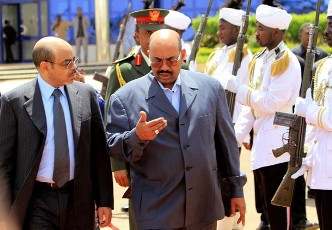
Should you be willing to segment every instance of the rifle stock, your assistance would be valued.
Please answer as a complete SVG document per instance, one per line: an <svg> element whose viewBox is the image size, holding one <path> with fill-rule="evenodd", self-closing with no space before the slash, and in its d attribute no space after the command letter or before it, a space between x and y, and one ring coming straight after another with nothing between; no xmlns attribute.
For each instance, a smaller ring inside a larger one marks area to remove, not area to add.
<svg viewBox="0 0 332 230"><path fill-rule="evenodd" d="M120 31L117 40L114 52L113 58L113 62L117 60L119 56L121 44L123 43L123 38L125 34L125 30L131 8L131 1L130 1L127 8L126 14L122 23L121 22Z"/></svg>
<svg viewBox="0 0 332 230"><path fill-rule="evenodd" d="M290 160L288 164L288 169L271 202L274 205L286 207L290 207L293 197L294 184L295 180L291 178L291 175L295 173L300 168L302 164L302 160L305 156L304 149L304 145L306 129L306 123L305 118L294 115L285 115L285 113L279 113L277 112L275 116L275 124L283 125L282 123L289 127L289 136L288 143L284 146L277 149L273 150L273 154L279 156L286 152L290 153ZM316 14L315 21L314 25L310 26L309 31L309 42L308 44L302 83L300 95L303 98L305 98L307 90L310 86L313 74L313 67L316 50L317 39L318 35L318 26L320 10L321 0L318 0L316 8ZM282 119L285 122L281 122Z"/></svg>
<svg viewBox="0 0 332 230"><path fill-rule="evenodd" d="M292 199L289 199L289 197L293 197L293 195L295 184L295 180L291 178L291 174L292 175L300 168L296 167L293 167L289 166L285 175L282 181L272 199L271 202L274 205L286 207L290 207L291 203L292 203Z"/></svg>
<svg viewBox="0 0 332 230"><path fill-rule="evenodd" d="M251 4L251 0L248 0L247 8L246 10L246 14L242 16L242 25L240 29L239 35L238 35L236 48L234 62L232 71L232 75L236 76L239 68L240 68L242 59L244 55L243 48L247 40L247 38L246 34L249 22L249 17ZM226 95L229 111L233 119L235 104L236 94L232 92L228 91L226 91Z"/></svg>
<svg viewBox="0 0 332 230"><path fill-rule="evenodd" d="M191 51L190 55L188 59L188 63L195 60L196 58L197 53L200 46L201 41L203 37L207 22L207 21L212 4L213 0L210 0L209 3L208 7L205 14L203 15L202 16L200 24L196 34L195 35Z"/></svg>

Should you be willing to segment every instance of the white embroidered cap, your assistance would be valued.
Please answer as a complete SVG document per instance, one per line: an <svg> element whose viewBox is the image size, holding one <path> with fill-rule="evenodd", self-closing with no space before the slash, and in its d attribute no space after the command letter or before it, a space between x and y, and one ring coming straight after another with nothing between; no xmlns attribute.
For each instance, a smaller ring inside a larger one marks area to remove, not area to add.
<svg viewBox="0 0 332 230"><path fill-rule="evenodd" d="M219 19L222 19L236 26L241 26L242 24L242 17L245 13L245 11L238 9L236 9L224 7L225 8L221 8L219 12Z"/></svg>
<svg viewBox="0 0 332 230"><path fill-rule="evenodd" d="M282 9L277 7L273 7L268 5L263 4L259 6L258 6L256 10L256 20L262 24L268 27L273 28L277 28L281 30L289 29L288 28L288 27L292 19L292 16Z"/></svg>

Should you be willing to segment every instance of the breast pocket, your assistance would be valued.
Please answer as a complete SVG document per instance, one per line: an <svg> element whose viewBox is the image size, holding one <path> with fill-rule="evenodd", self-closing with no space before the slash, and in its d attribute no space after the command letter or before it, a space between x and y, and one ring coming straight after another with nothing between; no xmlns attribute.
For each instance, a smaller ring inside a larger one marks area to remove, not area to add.
<svg viewBox="0 0 332 230"><path fill-rule="evenodd" d="M213 127L215 122L213 114L209 114L199 117L198 121L200 130L201 137L203 141L204 144L208 144L209 145L213 143L214 139L214 131Z"/></svg>

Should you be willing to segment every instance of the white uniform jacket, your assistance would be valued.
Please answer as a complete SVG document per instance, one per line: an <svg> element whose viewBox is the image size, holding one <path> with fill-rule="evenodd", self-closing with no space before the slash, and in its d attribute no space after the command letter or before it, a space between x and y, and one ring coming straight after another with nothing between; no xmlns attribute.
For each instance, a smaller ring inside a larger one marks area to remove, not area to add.
<svg viewBox="0 0 332 230"><path fill-rule="evenodd" d="M270 51L266 49L255 55L249 65L248 78L249 83L241 85L238 90L236 97L237 102L250 107L241 113L235 126L236 134L238 142L242 143L245 137L253 127L254 131L254 137L252 151L251 166L253 170L263 167L277 164L289 161L289 154L284 154L276 159L271 150L283 146L283 134L287 138L288 127L278 126L273 124L274 117L276 111L292 113L292 108L299 93L301 82L301 72L300 65L296 57L282 41L276 48Z"/></svg>
<svg viewBox="0 0 332 230"><path fill-rule="evenodd" d="M236 48L236 44L233 45L227 46L226 45L221 48L215 49L210 55L206 64L205 73L217 79L225 89L229 75L231 75L233 70L234 60ZM240 68L238 69L237 76L242 84L247 84L248 81L247 76L248 71L249 63L252 59L252 53L246 44L243 48L243 52L244 54L242 59ZM236 122L238 116L241 110L242 106L237 102L236 102L234 110L233 118L233 122Z"/></svg>
<svg viewBox="0 0 332 230"><path fill-rule="evenodd" d="M306 114L306 122L311 125L315 126L315 128L310 131L314 133L314 139L307 157L311 165L308 173L307 184L311 189L332 190L332 58L331 56L325 59L324 59L318 63L314 82L315 86L314 91L314 102L308 108Z"/></svg>

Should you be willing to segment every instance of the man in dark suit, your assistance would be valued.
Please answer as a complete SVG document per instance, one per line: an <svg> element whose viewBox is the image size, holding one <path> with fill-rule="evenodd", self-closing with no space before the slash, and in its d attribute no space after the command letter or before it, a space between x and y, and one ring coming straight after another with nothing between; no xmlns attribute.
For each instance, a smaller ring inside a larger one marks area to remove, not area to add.
<svg viewBox="0 0 332 230"><path fill-rule="evenodd" d="M94 229L95 221L95 206L96 204L100 227L110 225L113 205L113 186L111 178L111 170L106 148L106 138L102 119L94 89L88 85L74 80L76 76L77 60L74 56L72 48L66 41L55 37L45 37L37 42L32 53L33 61L38 71L37 78L1 96L0 119L0 205L2 209L0 215L0 224L10 229ZM66 152L62 161L68 164L58 166L60 152ZM64 171L61 177L56 171L58 167ZM65 139L64 146L59 145L59 139ZM62 123L60 124L59 112L62 114ZM62 133L58 131L58 126L63 127ZM64 147L62 151L58 151L59 147ZM57 121L59 125L53 124Z"/></svg>
<svg viewBox="0 0 332 230"><path fill-rule="evenodd" d="M309 40L309 28L311 24L312 23L305 23L301 25L300 30L300 44L296 47L292 49L292 52L300 57L305 60L306 58L307 49ZM329 55L328 52L327 52L319 47L316 47L317 51L318 51L315 55L315 62L319 60L328 56Z"/></svg>
<svg viewBox="0 0 332 230"><path fill-rule="evenodd" d="M209 230L216 229L217 220L224 217L224 211L218 178L230 183L232 202L232 214L238 209L240 213L239 223L245 223L245 203L243 197L243 186L246 180L244 175L239 172L239 154L231 118L227 106L224 90L218 81L204 74L181 70L181 65L185 55L185 51L181 46L179 34L173 30L163 29L155 32L151 35L149 42L149 55L152 71L146 75L130 82L118 90L111 96L107 119L107 129L109 153L114 157L126 161L130 161L132 194L132 202L137 222L138 229L202 229Z"/></svg>

